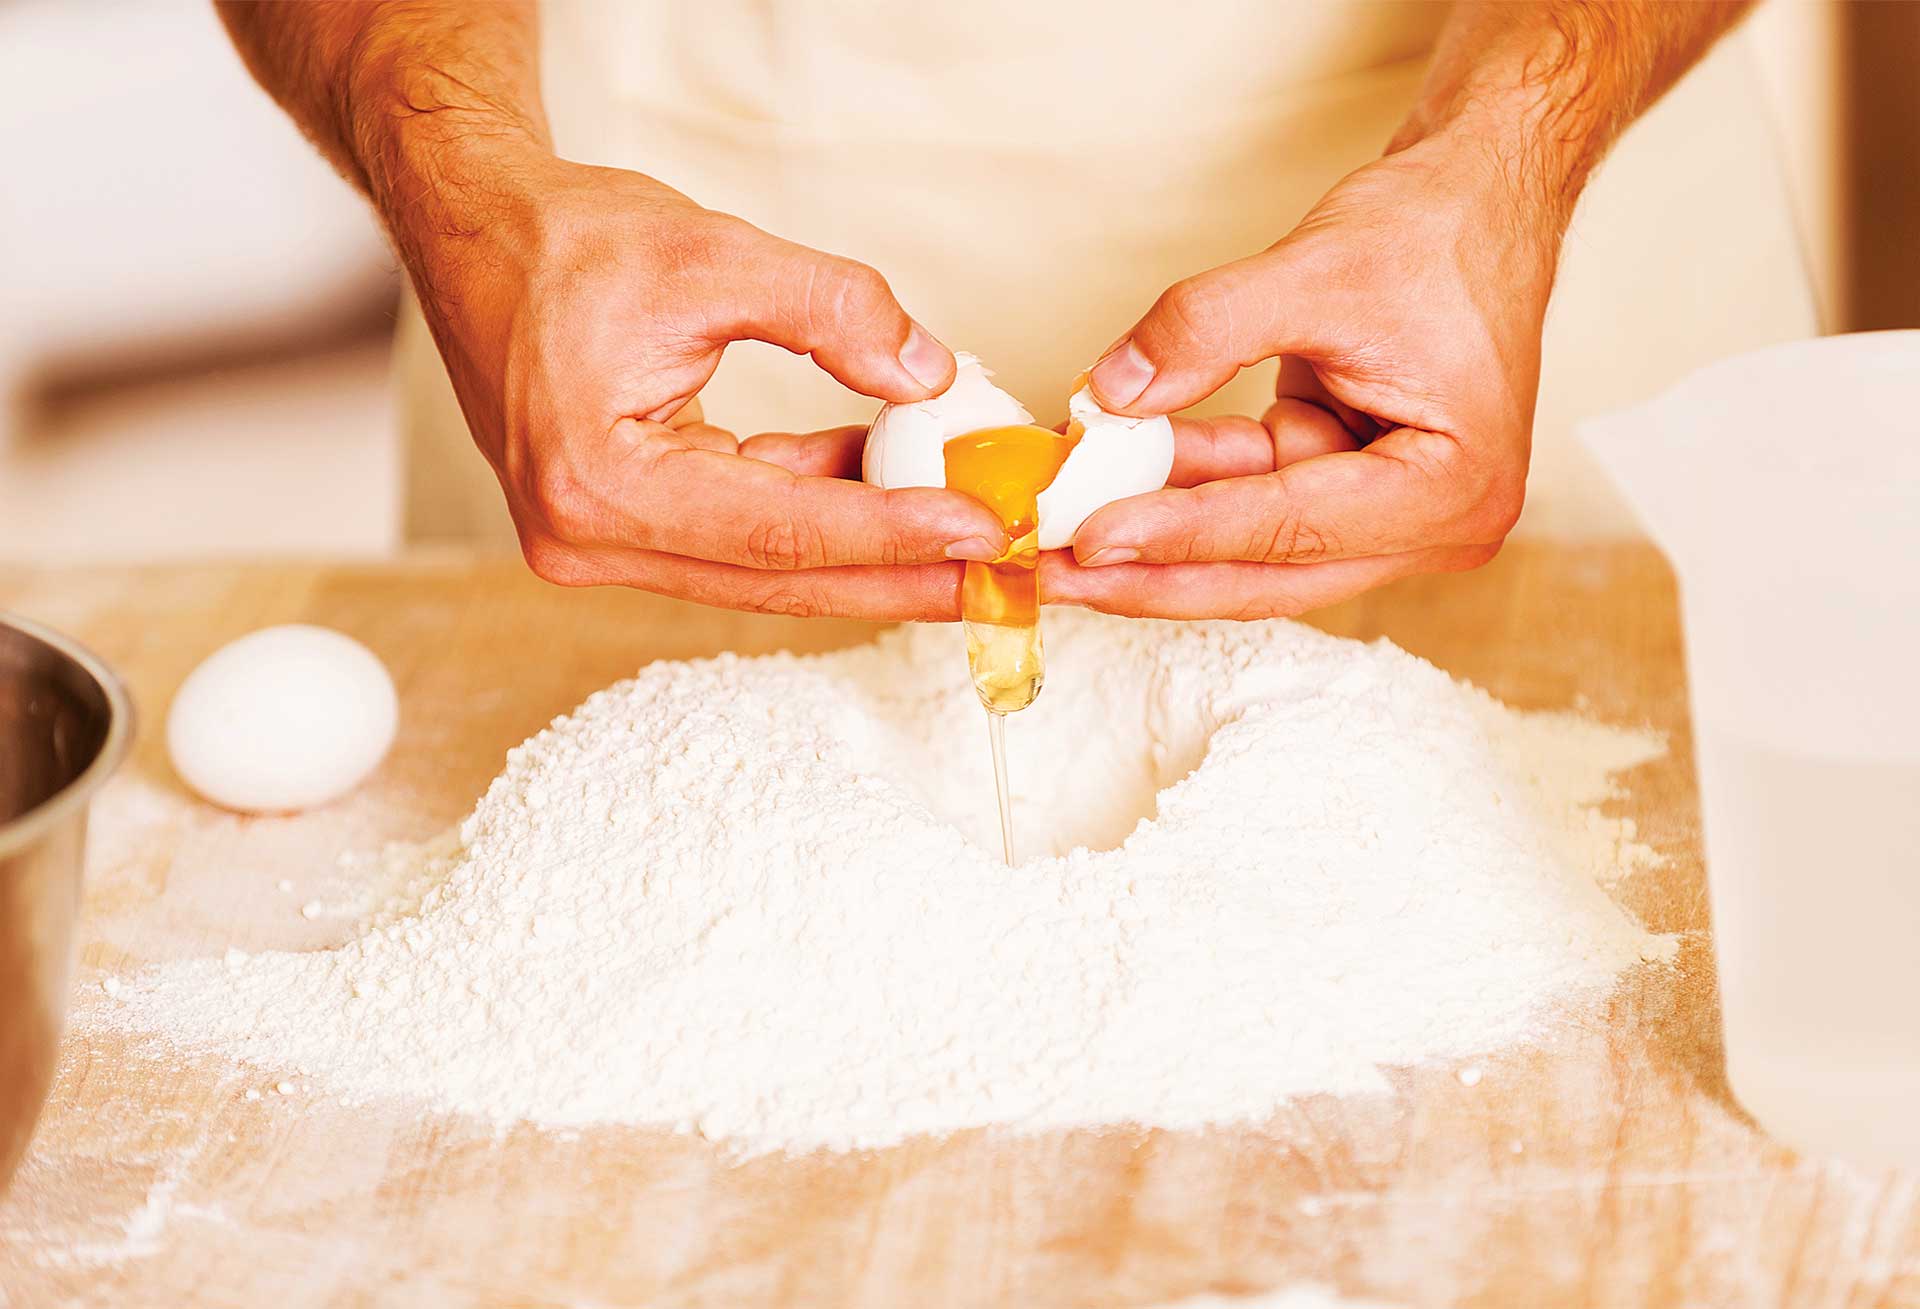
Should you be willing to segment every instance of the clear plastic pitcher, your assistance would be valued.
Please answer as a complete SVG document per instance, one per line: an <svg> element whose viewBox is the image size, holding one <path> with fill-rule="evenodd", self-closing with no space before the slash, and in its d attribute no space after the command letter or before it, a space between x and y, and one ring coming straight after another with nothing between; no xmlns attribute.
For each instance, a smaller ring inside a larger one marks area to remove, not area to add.
<svg viewBox="0 0 1920 1309"><path fill-rule="evenodd" d="M1920 1168L1920 330L1822 338L1737 357L1701 370L1649 404L1584 424L1580 434L1636 510L1678 574L1728 1072L1734 1094L1756 1120L1789 1145L1868 1166Z"/></svg>

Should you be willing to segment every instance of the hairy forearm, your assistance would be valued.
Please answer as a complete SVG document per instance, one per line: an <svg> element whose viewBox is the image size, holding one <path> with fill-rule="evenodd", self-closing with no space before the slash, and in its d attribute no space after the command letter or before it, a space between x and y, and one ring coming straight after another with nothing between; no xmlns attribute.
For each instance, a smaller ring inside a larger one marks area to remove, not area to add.
<svg viewBox="0 0 1920 1309"><path fill-rule="evenodd" d="M459 0L390 0L386 2L288 3L216 0L217 9L252 73L322 151L377 206L404 255L418 232L460 228L461 194L486 184L491 170L468 163L476 150L548 149L548 132L539 96L537 15L531 3L463 3Z"/></svg>
<svg viewBox="0 0 1920 1309"><path fill-rule="evenodd" d="M1624 128L1663 94L1747 9L1753 0L1530 0L1526 3L1469 0L1457 6L1442 36L1417 105L1388 148L1393 151L1445 131L1484 143L1542 223L1563 227L1589 174Z"/></svg>

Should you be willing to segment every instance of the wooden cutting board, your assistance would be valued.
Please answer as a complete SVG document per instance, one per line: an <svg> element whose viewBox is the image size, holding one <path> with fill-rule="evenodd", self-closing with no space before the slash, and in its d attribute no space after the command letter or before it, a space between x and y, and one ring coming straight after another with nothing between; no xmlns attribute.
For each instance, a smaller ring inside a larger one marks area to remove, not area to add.
<svg viewBox="0 0 1920 1309"><path fill-rule="evenodd" d="M297 1077L286 1094L216 1060L155 1064L83 1018L107 978L167 956L332 945L352 933L354 867L340 856L435 833L463 815L513 745L591 692L654 658L837 646L865 636L862 625L738 616L614 590L567 592L538 584L515 563L425 557L397 565L0 572L0 604L72 631L125 672L147 724L130 765L97 806L74 1027L36 1143L0 1210L0 1305L224 1306L493 1305L1118 1307L1304 1282L1404 1305L1920 1305L1920 1202L1913 1181L1875 1180L1797 1158L1761 1137L1729 1098L1720 1057L1673 580L1649 549L1531 546L1473 575L1413 580L1316 616L1329 631L1390 638L1523 708L1568 708L1668 732L1671 753L1629 774L1623 811L1668 862L1624 887L1624 902L1654 929L1684 934L1678 966L1628 978L1601 1016L1537 1046L1491 1056L1470 1088L1444 1068L1395 1071L1391 1097L1298 1100L1257 1130L1071 1132L1021 1139L980 1131L868 1153L725 1164L704 1142L630 1128L492 1134L402 1105L345 1111ZM206 652L251 628L286 620L328 624L356 635L385 657L401 689L405 720L395 752L371 784L325 813L242 820L196 803L169 773L158 728L173 688Z"/></svg>

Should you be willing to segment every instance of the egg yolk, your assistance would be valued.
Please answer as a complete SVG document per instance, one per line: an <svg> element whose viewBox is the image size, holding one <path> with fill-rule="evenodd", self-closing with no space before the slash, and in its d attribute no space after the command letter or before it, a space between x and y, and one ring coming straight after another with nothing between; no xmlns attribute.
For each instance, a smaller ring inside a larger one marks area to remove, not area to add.
<svg viewBox="0 0 1920 1309"><path fill-rule="evenodd" d="M997 714L1023 709L1037 696L1043 676L1038 628L1039 598L1037 579L1037 496L1051 484L1076 442L1078 434L1063 435L1032 425L1013 425L963 434L944 443L946 485L986 503L999 517L1010 541L1006 554L992 563L968 563L962 587L962 615L967 628L970 666L981 702Z"/></svg>
<svg viewBox="0 0 1920 1309"><path fill-rule="evenodd" d="M1073 447L1073 439L1039 426L1017 425L979 430L946 441L944 448L947 487L983 501L999 515L1009 537L1017 541L1037 531L1036 497L1051 483Z"/></svg>

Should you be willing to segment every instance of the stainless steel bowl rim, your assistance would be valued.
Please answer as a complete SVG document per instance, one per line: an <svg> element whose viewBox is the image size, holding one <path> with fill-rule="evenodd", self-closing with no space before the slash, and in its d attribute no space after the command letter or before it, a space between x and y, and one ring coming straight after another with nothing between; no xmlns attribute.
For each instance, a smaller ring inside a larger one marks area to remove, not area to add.
<svg viewBox="0 0 1920 1309"><path fill-rule="evenodd" d="M122 761L131 743L135 713L123 683L105 662L77 642L41 624L5 610L0 610L0 626L10 627L46 645L73 661L100 686L109 708L108 733L95 758L80 775L47 800L10 822L0 823L0 859L23 849L86 804Z"/></svg>

